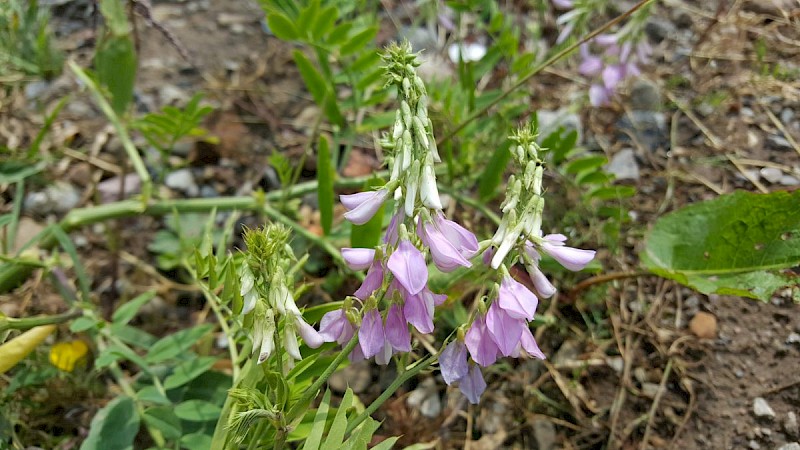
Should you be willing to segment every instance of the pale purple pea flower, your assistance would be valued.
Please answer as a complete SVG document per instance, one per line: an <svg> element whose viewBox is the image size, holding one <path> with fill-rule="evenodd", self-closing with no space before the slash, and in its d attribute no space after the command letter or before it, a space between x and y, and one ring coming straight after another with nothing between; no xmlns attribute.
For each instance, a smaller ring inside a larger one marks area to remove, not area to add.
<svg viewBox="0 0 800 450"><path fill-rule="evenodd" d="M449 385L463 378L467 373L469 368L468 363L467 349L464 343L456 339L449 344L442 352L439 358L439 363L441 374L445 382Z"/></svg>
<svg viewBox="0 0 800 450"><path fill-rule="evenodd" d="M423 254L408 240L403 240L389 258L387 266L401 286L410 294L416 294L422 291L427 282L428 276L427 266Z"/></svg>
<svg viewBox="0 0 800 450"><path fill-rule="evenodd" d="M569 270L574 271L582 270L594 257L596 252L592 250L579 249L565 246L566 236L559 234L552 234L544 236L544 241L541 245L541 249L552 257L564 267Z"/></svg>
<svg viewBox="0 0 800 450"><path fill-rule="evenodd" d="M352 270L361 270L369 268L374 261L375 251L374 249L362 248L342 248L341 253L347 264Z"/></svg>
<svg viewBox="0 0 800 450"><path fill-rule="evenodd" d="M375 360L376 364L384 366L388 365L388 364L391 359L391 357L394 353L393 349L388 340L385 340L381 349L375 356Z"/></svg>
<svg viewBox="0 0 800 450"><path fill-rule="evenodd" d="M589 95L590 103L595 107L607 105L610 103L611 97L613 93L603 86L598 84L591 84L589 91Z"/></svg>
<svg viewBox="0 0 800 450"><path fill-rule="evenodd" d="M603 65L602 57L591 54L587 43L580 46L580 53L582 58L582 62L579 66L578 70L580 74L589 77L597 75L602 71Z"/></svg>
<svg viewBox="0 0 800 450"><path fill-rule="evenodd" d="M398 239L398 228L399 224L403 222L405 217L403 209L399 208L397 212L393 215L387 228L386 233L382 241L387 244L392 246L396 244Z"/></svg>
<svg viewBox="0 0 800 450"><path fill-rule="evenodd" d="M430 248L432 259L437 268L443 272L450 272L460 266L467 267L471 267L471 262L466 259L455 245L432 223L423 223L421 217L417 228L417 232L423 243Z"/></svg>
<svg viewBox="0 0 800 450"><path fill-rule="evenodd" d="M501 353L505 356L510 356L520 344L520 338L524 328L527 328L527 324L523 319L513 318L503 309L498 304L498 302L494 302L490 307L486 316L486 326L493 339Z"/></svg>
<svg viewBox="0 0 800 450"><path fill-rule="evenodd" d="M538 298L526 287L512 278L511 276L505 275L501 283L497 303L498 307L503 309L511 318L520 319L533 320L536 309L538 305Z"/></svg>
<svg viewBox="0 0 800 450"><path fill-rule="evenodd" d="M379 261L373 261L373 262L366 274L365 278L360 287L352 294L357 298L363 301L367 299L374 292L381 287L384 277L384 271L382 263Z"/></svg>
<svg viewBox="0 0 800 450"><path fill-rule="evenodd" d="M349 210L343 216L352 223L360 225L365 223L371 219L382 205L388 194L388 190L384 188L379 190L340 196L340 202Z"/></svg>
<svg viewBox="0 0 800 450"><path fill-rule="evenodd" d="M608 90L611 91L615 90L618 85L625 77L625 66L620 64L614 65L609 65L604 68L602 72L602 78L604 87Z"/></svg>
<svg viewBox="0 0 800 450"><path fill-rule="evenodd" d="M573 1L571 0L552 0L553 5L558 9L564 10L568 10L573 8Z"/></svg>
<svg viewBox="0 0 800 450"><path fill-rule="evenodd" d="M330 311L323 316L320 323L320 329L319 333L326 342L336 342L340 344L345 344L351 339L355 331L353 324L347 318L344 310L340 309L334 311Z"/></svg>
<svg viewBox="0 0 800 450"><path fill-rule="evenodd" d="M473 360L484 367L494 364L498 356L499 350L490 333L486 326L484 315L479 313L472 325L465 335L465 344Z"/></svg>
<svg viewBox="0 0 800 450"><path fill-rule="evenodd" d="M480 397L485 390L487 386L480 369L477 365L473 365L470 369L467 375L460 379L459 388L462 392L472 404L478 404L480 400Z"/></svg>
<svg viewBox="0 0 800 450"><path fill-rule="evenodd" d="M352 363L358 362L366 359L360 345L356 345L348 356L349 361Z"/></svg>
<svg viewBox="0 0 800 450"><path fill-rule="evenodd" d="M359 342L365 358L369 358L383 351L385 342L385 333L380 313L377 309L373 309L364 314L361 326L359 330Z"/></svg>
<svg viewBox="0 0 800 450"><path fill-rule="evenodd" d="M527 325L525 327L520 337L520 344L516 353L521 349L530 356L540 359L544 360L546 357L539 347L533 335ZM515 354L514 357L518 357L518 354Z"/></svg>
<svg viewBox="0 0 800 450"><path fill-rule="evenodd" d="M434 329L433 316L434 318L434 307L443 303L447 296L443 294L435 294L426 288L418 294L412 295L405 295L404 314L409 324L413 325L418 331L424 334L431 333Z"/></svg>
<svg viewBox="0 0 800 450"><path fill-rule="evenodd" d="M386 340L394 350L398 351L407 352L411 350L411 339L406 318L404 317L402 309L396 304L392 304L389 309L386 317L385 330L385 336Z"/></svg>

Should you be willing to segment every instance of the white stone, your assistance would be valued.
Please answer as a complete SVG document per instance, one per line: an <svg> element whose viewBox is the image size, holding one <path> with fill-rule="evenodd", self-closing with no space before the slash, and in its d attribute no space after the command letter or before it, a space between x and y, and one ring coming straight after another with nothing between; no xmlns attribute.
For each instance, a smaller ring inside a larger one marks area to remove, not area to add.
<svg viewBox="0 0 800 450"><path fill-rule="evenodd" d="M765 399L761 397L754 398L753 409L754 414L758 417L763 417L774 418L776 415L775 411L772 409Z"/></svg>

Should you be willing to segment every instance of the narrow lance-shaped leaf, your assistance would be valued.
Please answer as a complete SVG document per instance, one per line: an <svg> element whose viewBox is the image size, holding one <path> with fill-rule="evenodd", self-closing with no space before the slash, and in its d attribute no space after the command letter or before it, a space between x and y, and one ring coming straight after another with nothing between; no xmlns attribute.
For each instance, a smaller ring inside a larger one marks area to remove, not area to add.
<svg viewBox="0 0 800 450"><path fill-rule="evenodd" d="M299 50L293 51L293 57L306 86L317 104L321 106L327 117L331 122L340 126L344 125L344 119L338 107L336 100L336 96L333 88L313 65L309 59Z"/></svg>
<svg viewBox="0 0 800 450"><path fill-rule="evenodd" d="M317 169L317 178L318 184L317 193L322 227L325 235L329 235L331 231L333 217L334 195L334 178L335 174L330 149L328 138L320 135L318 148Z"/></svg>

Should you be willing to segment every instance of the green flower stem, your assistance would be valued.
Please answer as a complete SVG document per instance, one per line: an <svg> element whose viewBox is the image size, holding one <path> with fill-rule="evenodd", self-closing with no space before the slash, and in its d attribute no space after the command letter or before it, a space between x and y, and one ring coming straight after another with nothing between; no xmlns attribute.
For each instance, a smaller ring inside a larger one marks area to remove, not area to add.
<svg viewBox="0 0 800 450"><path fill-rule="evenodd" d="M67 64L79 80L82 83L90 90L97 104L112 124L137 174L140 178L142 182L142 193L141 206L148 204L152 189L152 181L145 165L135 146L128 135L126 126L122 122L104 96L94 80L85 73L75 62L70 60Z"/></svg>
<svg viewBox="0 0 800 450"><path fill-rule="evenodd" d="M239 210L246 211L262 211L285 223L291 222L293 230L308 232L286 216L278 215L277 210L267 206L266 202L279 200L284 194L291 198L298 197L316 191L317 181L309 181L292 186L282 190L271 191L259 199L257 196L247 196L169 200L155 201L144 207L140 200L126 200L97 206L75 209L66 215L59 225L66 233L93 224L115 219L125 218L141 215L160 216L173 213L208 212L216 208L217 211ZM9 261L0 265L0 293L8 291L28 277L37 266L30 264L21 264L15 261ZM372 176L337 179L334 186L339 189L352 189L362 187ZM50 249L58 243L53 232L46 232L39 236L38 246L42 249ZM317 245L327 241L310 233L303 234ZM388 172L377 172L374 176L387 176ZM330 252L333 247L325 244L322 248Z"/></svg>
<svg viewBox="0 0 800 450"><path fill-rule="evenodd" d="M624 20L643 7L656 0L641 0L628 11L613 19L596 29L572 45L562 50L520 78L500 95L481 108L475 111L454 128L445 136L437 141L437 145L441 145L445 142L451 139L469 124L486 113L497 104L503 100L514 91L526 84L531 78L541 72L546 68L554 64L580 47L580 46Z"/></svg>
<svg viewBox="0 0 800 450"><path fill-rule="evenodd" d="M60 324L81 316L83 313L77 310L55 315L48 315L24 318L0 318L0 334L8 330L27 330L34 327L52 324Z"/></svg>
<svg viewBox="0 0 800 450"><path fill-rule="evenodd" d="M323 385L339 366L344 359L349 355L358 343L358 333L356 332L350 340L331 363L306 391L303 395L292 407L286 415L286 424L292 424L307 409L312 399L316 397L319 391Z"/></svg>
<svg viewBox="0 0 800 450"><path fill-rule="evenodd" d="M345 434L348 435L368 417L378 409L384 402L390 398L399 387L403 385L406 381L415 376L420 372L425 369L438 360L438 353L428 357L415 365L398 376L389 387L360 414L353 421L349 423Z"/></svg>

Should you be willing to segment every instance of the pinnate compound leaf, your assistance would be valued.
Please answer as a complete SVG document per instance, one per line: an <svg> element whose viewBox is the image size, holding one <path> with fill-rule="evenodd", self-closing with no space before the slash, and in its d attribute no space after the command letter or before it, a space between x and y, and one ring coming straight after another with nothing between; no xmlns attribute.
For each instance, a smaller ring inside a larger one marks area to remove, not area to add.
<svg viewBox="0 0 800 450"><path fill-rule="evenodd" d="M80 450L126 450L133 449L134 439L139 431L140 418L136 411L134 402L130 397L121 396L114 399L98 412L92 420L88 436L81 446Z"/></svg>
<svg viewBox="0 0 800 450"><path fill-rule="evenodd" d="M341 126L344 124L344 118L339 109L336 100L336 95L332 87L304 54L298 50L294 50L293 57L295 62L306 86L317 104L321 106L327 117L331 122Z"/></svg>
<svg viewBox="0 0 800 450"><path fill-rule="evenodd" d="M798 277L779 271L800 265L800 191L765 194L741 192L725 195L713 200L687 206L658 220L648 235L642 259L646 268L659 275L676 280L706 294L712 293L741 296L766 300L779 288L798 284Z"/></svg>

